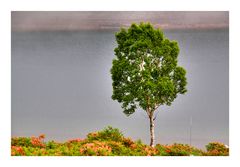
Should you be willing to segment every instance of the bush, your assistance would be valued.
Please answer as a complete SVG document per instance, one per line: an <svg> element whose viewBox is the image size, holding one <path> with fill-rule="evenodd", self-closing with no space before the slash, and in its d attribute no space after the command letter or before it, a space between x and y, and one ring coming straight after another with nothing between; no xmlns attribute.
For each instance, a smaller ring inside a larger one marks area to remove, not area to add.
<svg viewBox="0 0 240 167"><path fill-rule="evenodd" d="M184 156L195 155L200 156L204 155L208 156L212 155L216 156L229 155L229 150L224 144L215 142L210 143L206 146L207 152L198 149L190 146L186 144L182 144L164 145L158 144L154 147L145 144L140 140L134 141L130 138L125 138L121 132L117 129L109 126L101 131L88 134L86 139L75 139L69 140L63 143L60 143L53 141L44 142L45 135L41 135L37 137L13 137L11 140L11 155L16 156Z"/></svg>
<svg viewBox="0 0 240 167"><path fill-rule="evenodd" d="M46 144L46 148L49 149L55 149L60 146L59 145L57 142L56 142L52 140L52 141L47 142Z"/></svg>
<svg viewBox="0 0 240 167"><path fill-rule="evenodd" d="M129 149L128 149L120 142L113 141L109 141L108 144L108 145L112 150L112 155L122 156L130 154L129 153Z"/></svg>
<svg viewBox="0 0 240 167"><path fill-rule="evenodd" d="M31 139L32 138L26 137L14 137L12 138L11 139L11 145L14 146L24 146L29 147L27 146L32 146Z"/></svg>
<svg viewBox="0 0 240 167"><path fill-rule="evenodd" d="M166 156L168 156L170 151L170 149L168 150L169 149L165 146L160 144L158 144L154 147L157 149L157 155Z"/></svg>
<svg viewBox="0 0 240 167"><path fill-rule="evenodd" d="M90 133L87 135L87 140L91 141L95 140L104 141L118 141L116 142L122 141L123 138L123 134L119 131L120 130L116 128L112 128L111 126L109 126L103 130L98 132Z"/></svg>
<svg viewBox="0 0 240 167"><path fill-rule="evenodd" d="M21 156L25 155L25 153L22 147L20 146L11 146L11 155L16 156Z"/></svg>
<svg viewBox="0 0 240 167"><path fill-rule="evenodd" d="M178 144L177 143L173 144L171 147L170 145L170 149L169 154L172 156L189 156L191 153L191 147L189 145L183 144Z"/></svg>
<svg viewBox="0 0 240 167"><path fill-rule="evenodd" d="M80 151L79 149L80 155L95 156L104 156L111 155L111 151L112 151L111 147L108 146L105 142L93 141L94 142L84 144L80 149Z"/></svg>
<svg viewBox="0 0 240 167"><path fill-rule="evenodd" d="M18 146L33 147L45 147L44 141L45 135L41 135L37 137L33 136L34 137L15 137L11 139L11 145L14 146Z"/></svg>
<svg viewBox="0 0 240 167"><path fill-rule="evenodd" d="M159 144L155 146L157 147L155 147L158 151L157 155L168 156L187 156L194 155L196 156L203 155L203 151L200 150L196 148L190 146L186 144L181 144L175 143L172 145L161 145Z"/></svg>
<svg viewBox="0 0 240 167"><path fill-rule="evenodd" d="M229 154L229 148L227 148L223 143L215 142L211 142L213 143L208 143L210 144L206 145L207 152L206 155L213 156L228 156Z"/></svg>

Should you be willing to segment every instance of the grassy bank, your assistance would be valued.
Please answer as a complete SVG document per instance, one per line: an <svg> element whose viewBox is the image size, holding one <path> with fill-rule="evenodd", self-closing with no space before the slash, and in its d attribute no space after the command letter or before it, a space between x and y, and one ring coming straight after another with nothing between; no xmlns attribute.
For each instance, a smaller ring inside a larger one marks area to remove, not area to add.
<svg viewBox="0 0 240 167"><path fill-rule="evenodd" d="M206 147L207 151L202 150L185 144L180 144L176 143L172 145L162 145L157 143L155 147L151 147L141 142L140 140L134 141L132 139L124 137L122 133L118 129L110 127L108 127L103 130L98 132L89 133L85 139L74 139L61 143L55 141L51 141L45 142L45 135L41 135L37 137L13 137L11 140L11 155L14 156L188 156L192 155L197 156L225 156L229 155L229 149L225 147L225 145L221 143L215 142L207 144Z"/></svg>

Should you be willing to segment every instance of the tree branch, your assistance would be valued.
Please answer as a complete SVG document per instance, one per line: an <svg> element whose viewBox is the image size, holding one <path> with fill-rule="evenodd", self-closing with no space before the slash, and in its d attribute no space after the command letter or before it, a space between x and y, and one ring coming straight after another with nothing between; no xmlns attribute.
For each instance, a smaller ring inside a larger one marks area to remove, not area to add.
<svg viewBox="0 0 240 167"><path fill-rule="evenodd" d="M158 109L160 105L159 105L155 107L154 111L157 110L157 111L153 119L155 122L155 118L156 119L159 112L160 111L156 109Z"/></svg>
<svg viewBox="0 0 240 167"><path fill-rule="evenodd" d="M155 120L156 119L159 112L159 110L158 110L153 119L154 122Z"/></svg>
<svg viewBox="0 0 240 167"><path fill-rule="evenodd" d="M156 106L155 105L154 111L158 109L160 105L160 104Z"/></svg>

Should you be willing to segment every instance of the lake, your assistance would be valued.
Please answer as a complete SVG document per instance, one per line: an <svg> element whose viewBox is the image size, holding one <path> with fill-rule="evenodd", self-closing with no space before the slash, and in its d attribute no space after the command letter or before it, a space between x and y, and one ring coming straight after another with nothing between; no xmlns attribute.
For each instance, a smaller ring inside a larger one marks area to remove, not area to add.
<svg viewBox="0 0 240 167"><path fill-rule="evenodd" d="M12 32L12 68L11 113L11 130L12 136L34 136L44 133L47 140L64 141L73 138L83 138L90 132L99 130L109 125L120 129L124 135L130 137L135 140L140 139L147 144L149 143L149 121L144 111L140 110L128 117L123 113L119 103L111 99L112 91L110 70L114 56L113 50L116 46L114 31L86 31L70 32L50 31L48 32ZM155 125L156 143L169 144L176 142L189 144L190 136L190 120L192 116L192 145L203 149L208 142L218 141L229 145L229 29L218 29L216 30L169 30L164 32L166 37L179 42L180 49L179 64L187 69L188 91L185 95L179 95L171 106L163 106L159 108L159 113Z"/></svg>

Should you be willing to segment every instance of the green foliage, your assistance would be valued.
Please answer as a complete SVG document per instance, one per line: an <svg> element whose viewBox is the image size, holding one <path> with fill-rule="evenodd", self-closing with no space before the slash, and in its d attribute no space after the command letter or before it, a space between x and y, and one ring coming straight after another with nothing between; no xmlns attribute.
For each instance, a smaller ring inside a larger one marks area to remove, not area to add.
<svg viewBox="0 0 240 167"><path fill-rule="evenodd" d="M46 148L50 149L54 149L58 147L59 146L56 142L52 140L52 141L47 142L46 147Z"/></svg>
<svg viewBox="0 0 240 167"><path fill-rule="evenodd" d="M17 146L36 147L41 147L39 148L45 147L45 143L44 145L43 141L45 137L44 135L41 135L37 137L34 136L30 137L25 138L27 137L13 137L11 140L11 145Z"/></svg>
<svg viewBox="0 0 240 167"><path fill-rule="evenodd" d="M30 137L14 137L12 138L11 139L11 145L16 146L32 146L31 139Z"/></svg>
<svg viewBox="0 0 240 167"><path fill-rule="evenodd" d="M154 147L149 146L145 144L140 140L134 141L130 138L125 138L119 130L111 127L108 127L103 130L95 133L96 134L100 134L99 136L94 138L89 136L85 139L74 139L61 143L53 141L44 142L42 136L36 137L32 137L30 138L26 137L12 138L11 149L11 155L16 156L187 156L192 155L199 156L203 156L216 155L214 156L229 155L229 150L223 144L219 143L209 143L207 146L207 152L198 149L185 144L163 145L158 144ZM33 143L30 141L34 138ZM35 139L38 139L37 143ZM106 136L109 135L109 137Z"/></svg>
<svg viewBox="0 0 240 167"><path fill-rule="evenodd" d="M126 29L123 28L115 34L118 46L114 49L116 58L113 60L111 69L113 92L112 99L117 101L122 104L122 107L126 115L130 115L135 112L135 109L139 106L144 110L151 110L153 113L157 106L166 104L170 106L178 94L183 94L187 91L186 88L187 81L185 77L186 73L185 69L177 65L179 50L178 43L165 38L163 32L159 29L154 29L150 23L141 23L138 25L133 23L130 28Z"/></svg>
<svg viewBox="0 0 240 167"><path fill-rule="evenodd" d="M123 134L119 131L120 130L116 128L112 128L111 126L109 126L103 130L98 132L90 133L87 135L87 139L90 140L108 141L110 140L113 141L121 141L123 138Z"/></svg>
<svg viewBox="0 0 240 167"><path fill-rule="evenodd" d="M229 155L229 148L227 148L223 143L215 142L211 142L213 143L208 143L210 144L206 145L207 153L206 155L217 156L225 156Z"/></svg>
<svg viewBox="0 0 240 167"><path fill-rule="evenodd" d="M158 144L154 147L157 149L158 153L157 155L165 156L169 156L169 154L166 147L168 147L160 144Z"/></svg>
<svg viewBox="0 0 240 167"><path fill-rule="evenodd" d="M171 145L164 145L166 146L158 144L157 144L155 148L158 150L158 155L167 156L188 156L192 155L195 156L200 156L204 154L205 153L201 150L190 146L186 144L173 143L175 144Z"/></svg>
<svg viewBox="0 0 240 167"><path fill-rule="evenodd" d="M85 155L94 156L98 155L96 156L104 156L111 155L111 151L112 151L111 147L110 147L105 143L107 142L93 141L90 143L85 143L80 149L80 155Z"/></svg>
<svg viewBox="0 0 240 167"><path fill-rule="evenodd" d="M191 148L189 145L179 144L175 144L177 143L173 144L174 145L170 146L170 151L168 153L172 156L189 156L191 153Z"/></svg>

